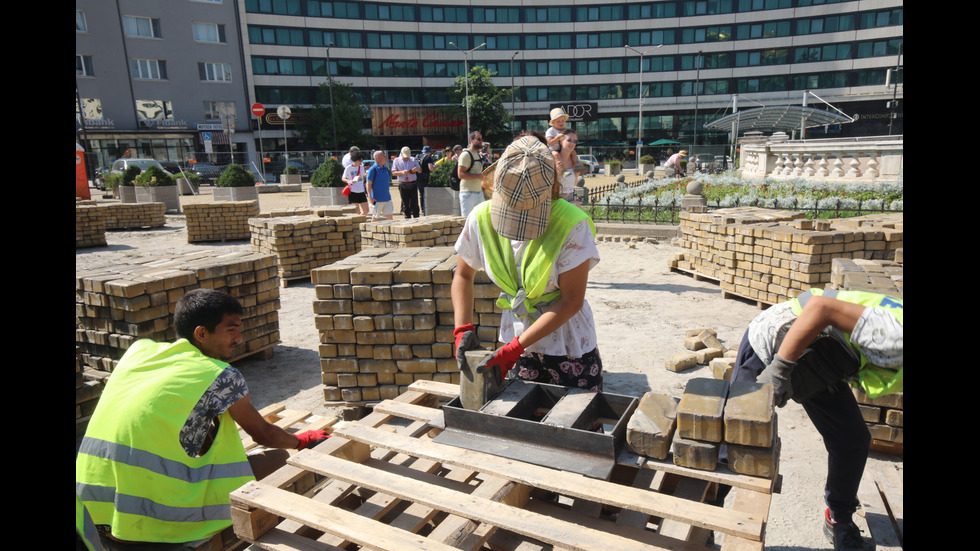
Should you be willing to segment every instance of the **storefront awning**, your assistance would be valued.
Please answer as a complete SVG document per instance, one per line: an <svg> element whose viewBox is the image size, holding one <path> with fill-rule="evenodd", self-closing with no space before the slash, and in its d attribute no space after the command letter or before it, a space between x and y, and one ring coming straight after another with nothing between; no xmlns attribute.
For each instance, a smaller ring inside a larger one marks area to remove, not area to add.
<svg viewBox="0 0 980 551"><path fill-rule="evenodd" d="M854 119L839 112L792 105L756 108L740 111L708 123L703 126L708 129L722 131L731 131L734 123L739 132L752 131L774 132L779 131L789 132L798 129L802 126L806 128L818 127L828 125L852 123Z"/></svg>

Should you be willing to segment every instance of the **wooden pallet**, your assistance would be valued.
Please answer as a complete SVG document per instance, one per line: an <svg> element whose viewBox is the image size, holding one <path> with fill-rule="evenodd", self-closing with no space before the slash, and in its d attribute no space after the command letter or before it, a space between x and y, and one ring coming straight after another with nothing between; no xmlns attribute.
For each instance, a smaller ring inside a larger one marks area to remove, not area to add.
<svg viewBox="0 0 980 551"><path fill-rule="evenodd" d="M322 417L303 410L291 410L280 404L273 404L258 411L260 415L269 422L292 432L302 432L308 430L324 430L332 434L334 425L340 420L336 417ZM239 428L239 433L242 439L246 452L250 451L258 446L246 432Z"/></svg>
<svg viewBox="0 0 980 551"><path fill-rule="evenodd" d="M867 524L878 551L895 551L903 549L904 516L903 477L903 464L886 463L866 469L859 491L859 497Z"/></svg>
<svg viewBox="0 0 980 551"><path fill-rule="evenodd" d="M380 403L368 417L336 429L332 439L292 457L288 465L261 481L247 484L231 494L232 516L236 534L262 548L279 550L394 549L667 549L703 551L711 530L725 533L723 550L762 550L773 481L721 472L696 471L628 455L614 470L609 482L433 442L431 436L441 430L442 414L437 402L457 396L458 386L419 380L398 398ZM733 485L734 505L730 510L704 503L721 483ZM313 472L325 478L301 494L285 490Z"/></svg>

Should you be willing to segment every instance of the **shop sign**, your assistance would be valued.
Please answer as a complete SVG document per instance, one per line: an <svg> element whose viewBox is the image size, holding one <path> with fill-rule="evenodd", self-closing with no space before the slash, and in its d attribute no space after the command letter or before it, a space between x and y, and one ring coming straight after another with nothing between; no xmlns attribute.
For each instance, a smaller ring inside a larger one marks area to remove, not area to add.
<svg viewBox="0 0 980 551"><path fill-rule="evenodd" d="M465 120L452 117L449 113L443 110L421 107L405 106L407 107L378 107L372 108L374 134L378 136L457 134L459 130L465 128Z"/></svg>
<svg viewBox="0 0 980 551"><path fill-rule="evenodd" d="M579 103L557 104L551 104L549 110L556 108L561 108L569 115L568 122L594 121L598 119L598 104L589 102L577 102Z"/></svg>

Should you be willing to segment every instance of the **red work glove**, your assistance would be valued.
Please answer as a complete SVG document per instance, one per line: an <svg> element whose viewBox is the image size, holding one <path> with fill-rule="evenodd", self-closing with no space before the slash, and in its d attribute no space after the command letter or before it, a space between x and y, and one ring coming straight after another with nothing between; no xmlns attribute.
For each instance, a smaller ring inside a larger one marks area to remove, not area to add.
<svg viewBox="0 0 980 551"><path fill-rule="evenodd" d="M517 361L525 351L524 347L520 343L518 337L514 337L512 341L498 349L492 356L485 360L478 366L478 370L483 369L488 369L494 365L498 365L500 369L501 381L505 380L510 369L513 368Z"/></svg>
<svg viewBox="0 0 980 551"><path fill-rule="evenodd" d="M471 331L475 332L475 326L471 323L455 328L453 333L455 341L455 349L458 350L460 346L460 343L464 336L466 332Z"/></svg>
<svg viewBox="0 0 980 551"><path fill-rule="evenodd" d="M318 444L318 443L331 437L331 434L323 430L311 430L295 434L295 435L299 440L299 445L297 449L301 450L309 446Z"/></svg>

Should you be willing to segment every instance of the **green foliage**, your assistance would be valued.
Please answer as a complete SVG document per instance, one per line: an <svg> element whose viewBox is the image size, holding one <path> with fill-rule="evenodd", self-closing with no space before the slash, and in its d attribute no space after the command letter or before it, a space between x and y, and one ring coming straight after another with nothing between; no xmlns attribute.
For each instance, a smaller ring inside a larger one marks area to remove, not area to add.
<svg viewBox="0 0 980 551"><path fill-rule="evenodd" d="M172 175L168 174L167 172L156 166L151 165L144 171L136 177L135 182L138 185L144 187L153 187L174 186L176 183Z"/></svg>
<svg viewBox="0 0 980 551"><path fill-rule="evenodd" d="M613 166L617 166L622 165L622 161L615 159L611 159L613 160L609 160L604 163Z"/></svg>
<svg viewBox="0 0 980 551"><path fill-rule="evenodd" d="M138 166L134 165L130 165L124 172L122 176L122 180L121 185L126 186L134 186L136 179L142 171Z"/></svg>
<svg viewBox="0 0 980 551"><path fill-rule="evenodd" d="M284 173L289 175L300 174L300 171L298 167L294 165L289 164L284 168Z"/></svg>
<svg viewBox="0 0 980 551"><path fill-rule="evenodd" d="M428 187L449 187L449 177L452 169L455 164L447 161L438 166L435 171L430 172L429 180L427 186Z"/></svg>
<svg viewBox="0 0 980 551"><path fill-rule="evenodd" d="M495 73L482 66L472 66L469 72L470 128L481 132L485 141L497 146L508 144L513 140L508 125L512 117L504 105L512 96L509 88L499 88L491 81ZM454 85L447 89L447 94L450 100L458 104L453 110L454 114L462 119L466 118L466 80L462 74L456 77ZM468 140L464 139L464 144L468 144Z"/></svg>
<svg viewBox="0 0 980 551"><path fill-rule="evenodd" d="M354 145L366 150L372 146L372 136L363 134L362 129L370 126L370 111L353 89L353 85L340 83L330 79L328 83L322 83L317 91L316 102L311 110L299 112L298 131L303 141L314 142L324 149L345 150ZM337 144L333 144L334 121L336 125ZM331 111L330 95L332 87L334 112ZM336 120L332 119L334 113L336 114Z"/></svg>
<svg viewBox="0 0 980 551"><path fill-rule="evenodd" d="M653 156L648 154L649 155L644 155L640 157L639 162L641 164L653 164L656 162L654 157Z"/></svg>
<svg viewBox="0 0 980 551"><path fill-rule="evenodd" d="M234 164L229 164L216 181L215 185L219 187L247 187L255 185L255 175L240 165Z"/></svg>
<svg viewBox="0 0 980 551"><path fill-rule="evenodd" d="M104 179L105 190L112 191L116 188L122 185L123 175L116 173L109 173Z"/></svg>
<svg viewBox="0 0 980 551"><path fill-rule="evenodd" d="M330 157L315 170L310 179L312 187L342 187L344 184L342 180L343 171L343 167L340 162L335 159Z"/></svg>

